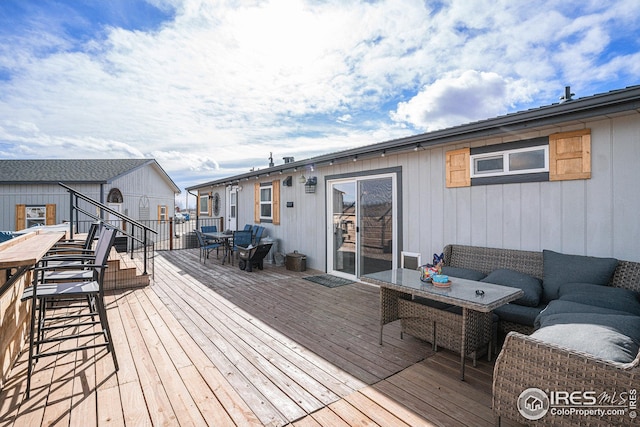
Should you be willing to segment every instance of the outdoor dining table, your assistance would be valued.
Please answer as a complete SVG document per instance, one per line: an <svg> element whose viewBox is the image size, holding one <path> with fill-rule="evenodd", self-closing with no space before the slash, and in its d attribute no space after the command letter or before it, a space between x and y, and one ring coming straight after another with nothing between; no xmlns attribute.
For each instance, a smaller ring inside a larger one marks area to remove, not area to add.
<svg viewBox="0 0 640 427"><path fill-rule="evenodd" d="M224 265L226 259L229 257L229 261L232 262L232 242L234 237L233 233L228 233L220 231L218 232L207 232L201 234L207 239L222 243L223 253L222 264Z"/></svg>
<svg viewBox="0 0 640 427"><path fill-rule="evenodd" d="M459 333L461 358L460 377L464 380L465 357L468 351L475 351L478 345L482 345L486 336L491 334L492 318L492 310L517 299L524 294L521 289L453 277L449 277L451 282L449 287L443 288L420 280L420 274L418 270L404 269L393 269L365 275L360 278L364 281L380 286L380 344L382 344L382 330L384 325L391 322L402 318L399 309L401 303L418 304L411 301L415 297L422 297L426 299L456 306L461 308L462 316L460 317L444 310L424 306L424 322L430 322L446 322L446 327L453 328L459 325L461 329Z"/></svg>

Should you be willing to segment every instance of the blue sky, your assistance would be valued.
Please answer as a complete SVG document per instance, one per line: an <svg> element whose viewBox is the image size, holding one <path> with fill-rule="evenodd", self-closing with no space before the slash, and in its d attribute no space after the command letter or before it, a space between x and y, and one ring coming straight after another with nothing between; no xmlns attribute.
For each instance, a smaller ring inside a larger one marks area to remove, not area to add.
<svg viewBox="0 0 640 427"><path fill-rule="evenodd" d="M640 84L640 3L636 0L604 1L578 0L477 0L471 1L349 0L0 0L0 157L11 159L42 158L156 158L181 188L267 166L270 151L278 165L286 155L300 159L556 103L568 84L577 98Z"/></svg>

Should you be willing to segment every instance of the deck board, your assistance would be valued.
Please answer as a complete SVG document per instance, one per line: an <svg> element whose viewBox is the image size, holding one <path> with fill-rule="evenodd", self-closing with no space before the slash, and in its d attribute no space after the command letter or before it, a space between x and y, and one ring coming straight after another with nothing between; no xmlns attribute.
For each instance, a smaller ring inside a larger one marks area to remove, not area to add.
<svg viewBox="0 0 640 427"><path fill-rule="evenodd" d="M443 350L434 355L429 344L410 337L399 339L399 324L386 325L383 345L379 346L379 313L377 288L358 283L330 289L303 279L318 272L293 272L268 264L263 271L245 272L234 266L222 265L214 258L199 264L196 249L159 253L155 259L154 281L150 287L110 292L105 298L120 370L115 373L111 356L104 348L43 359L36 364L31 399L24 400L27 352L22 353L0 395L0 427L42 425L150 426L171 425L256 426L429 426L437 425L482 426L494 425L490 408L492 364L482 359L475 368L468 363L465 382L459 381L459 356Z"/></svg>

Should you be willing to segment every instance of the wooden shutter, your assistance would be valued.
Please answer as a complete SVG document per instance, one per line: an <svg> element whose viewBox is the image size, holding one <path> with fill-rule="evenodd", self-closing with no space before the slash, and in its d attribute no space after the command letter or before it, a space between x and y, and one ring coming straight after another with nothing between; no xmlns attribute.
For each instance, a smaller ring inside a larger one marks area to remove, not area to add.
<svg viewBox="0 0 640 427"><path fill-rule="evenodd" d="M260 183L254 183L254 222L257 224L261 223L260 222Z"/></svg>
<svg viewBox="0 0 640 427"><path fill-rule="evenodd" d="M549 136L549 177L550 181L586 179L591 179L591 148L590 129L585 129L577 131L553 134Z"/></svg>
<svg viewBox="0 0 640 427"><path fill-rule="evenodd" d="M467 187L471 185L470 174L470 148L462 148L464 149L453 150L445 153L446 169L446 188L463 187Z"/></svg>
<svg viewBox="0 0 640 427"><path fill-rule="evenodd" d="M47 204L46 207L46 217L45 224L48 225L52 225L56 224L56 205L54 204Z"/></svg>
<svg viewBox="0 0 640 427"><path fill-rule="evenodd" d="M17 204L15 207L15 230L17 231L25 229L26 225L26 205L22 204Z"/></svg>
<svg viewBox="0 0 640 427"><path fill-rule="evenodd" d="M275 226L280 224L280 181L275 179L272 183L272 222Z"/></svg>

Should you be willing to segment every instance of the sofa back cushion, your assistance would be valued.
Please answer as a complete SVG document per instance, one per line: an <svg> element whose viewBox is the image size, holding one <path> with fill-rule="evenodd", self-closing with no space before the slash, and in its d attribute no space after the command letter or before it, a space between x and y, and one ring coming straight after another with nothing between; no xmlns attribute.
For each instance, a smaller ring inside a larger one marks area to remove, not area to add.
<svg viewBox="0 0 640 427"><path fill-rule="evenodd" d="M444 247L444 265L448 266L465 268L479 271L487 275L494 270L499 269L508 269L517 271L541 279L543 278L543 260L541 252L527 251L511 249L492 248L484 247L451 244Z"/></svg>
<svg viewBox="0 0 640 427"><path fill-rule="evenodd" d="M568 283L560 286L559 291L559 299L584 304L626 312L640 316L640 302L638 293L627 289L614 287L580 283Z"/></svg>
<svg viewBox="0 0 640 427"><path fill-rule="evenodd" d="M479 281L487 275L485 273L475 270L471 269L458 267L444 266L442 269L442 274L454 277L461 278L469 280Z"/></svg>
<svg viewBox="0 0 640 427"><path fill-rule="evenodd" d="M596 257L564 254L548 250L543 250L544 269L543 290L543 302L548 302L558 298L560 286L566 283L574 283L578 282L587 283L598 285L607 285L610 281L617 266L618 260L613 258L602 258Z"/></svg>
<svg viewBox="0 0 640 427"><path fill-rule="evenodd" d="M520 298L514 301L515 304L523 305L532 307L536 307L540 304L540 300L542 293L542 284L540 280L532 276L509 269L498 269L493 271L481 281L511 287L522 289L524 291L524 295Z"/></svg>

